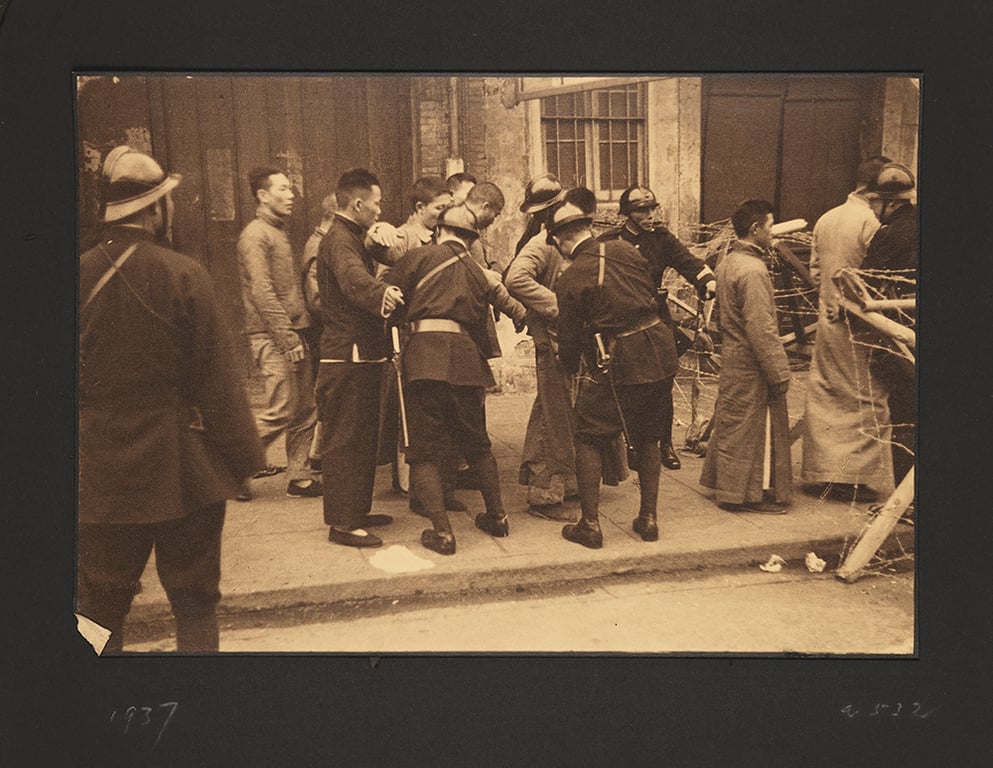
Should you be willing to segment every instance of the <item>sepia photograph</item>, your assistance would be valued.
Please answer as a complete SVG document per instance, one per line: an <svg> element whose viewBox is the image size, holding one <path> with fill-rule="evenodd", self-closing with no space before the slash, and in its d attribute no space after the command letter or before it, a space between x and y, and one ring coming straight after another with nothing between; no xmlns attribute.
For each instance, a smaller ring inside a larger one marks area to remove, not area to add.
<svg viewBox="0 0 993 768"><path fill-rule="evenodd" d="M916 657L918 632L915 497L917 398L916 333L921 73L643 72L593 74L147 71L80 70L74 73L78 243L78 483L75 608L80 633L99 655L291 654L708 655Z"/></svg>

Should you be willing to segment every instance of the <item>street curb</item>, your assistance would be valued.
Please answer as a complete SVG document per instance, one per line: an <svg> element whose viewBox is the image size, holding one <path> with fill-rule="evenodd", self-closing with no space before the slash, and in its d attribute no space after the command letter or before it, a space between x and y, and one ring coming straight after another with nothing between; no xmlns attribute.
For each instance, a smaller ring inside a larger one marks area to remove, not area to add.
<svg viewBox="0 0 993 768"><path fill-rule="evenodd" d="M217 609L220 621L259 614L318 607L331 613L336 606L366 601L397 600L414 597L443 597L447 595L474 595L482 597L495 592L505 592L510 588L525 592L528 587L573 584L578 586L615 576L656 576L663 580L674 580L696 572L706 572L721 569L752 569L765 562L774 554L786 561L784 572L806 572L803 562L807 553L812 551L829 563L825 573L833 573L848 541L846 537L831 537L807 542L788 541L697 552L658 553L603 559L574 559L564 562L506 568L468 569L460 572L431 572L409 573L370 579L225 595ZM151 625L171 621L171 609L165 599L134 607L128 617L129 625ZM880 552L899 552L898 531L889 535Z"/></svg>

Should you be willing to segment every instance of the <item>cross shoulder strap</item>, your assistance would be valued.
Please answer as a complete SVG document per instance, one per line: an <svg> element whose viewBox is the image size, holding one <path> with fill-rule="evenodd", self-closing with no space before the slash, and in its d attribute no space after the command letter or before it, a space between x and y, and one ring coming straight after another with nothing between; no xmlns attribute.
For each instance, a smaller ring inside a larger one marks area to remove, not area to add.
<svg viewBox="0 0 993 768"><path fill-rule="evenodd" d="M426 283L442 271L455 263L461 259L465 252L459 252L437 265L423 276L416 284L414 290L415 293Z"/></svg>
<svg viewBox="0 0 993 768"><path fill-rule="evenodd" d="M137 248L139 244L133 244L122 253L110 266L93 287L83 303L81 309L89 305L96 296L113 276L119 271L121 267L134 252Z"/></svg>

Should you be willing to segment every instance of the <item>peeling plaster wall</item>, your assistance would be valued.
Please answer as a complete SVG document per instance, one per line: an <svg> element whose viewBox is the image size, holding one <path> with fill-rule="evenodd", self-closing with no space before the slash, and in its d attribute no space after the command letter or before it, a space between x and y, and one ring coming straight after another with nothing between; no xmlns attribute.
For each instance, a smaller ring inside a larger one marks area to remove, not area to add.
<svg viewBox="0 0 993 768"><path fill-rule="evenodd" d="M883 112L882 145L882 153L898 162L905 164L917 175L918 140L920 105L920 82L917 78L903 77L889 77L886 82Z"/></svg>

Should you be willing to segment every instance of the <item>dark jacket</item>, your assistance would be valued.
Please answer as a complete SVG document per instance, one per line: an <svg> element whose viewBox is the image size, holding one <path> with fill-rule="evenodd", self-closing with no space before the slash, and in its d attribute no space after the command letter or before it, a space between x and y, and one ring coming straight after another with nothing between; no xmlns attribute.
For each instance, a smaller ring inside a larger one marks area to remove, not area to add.
<svg viewBox="0 0 993 768"><path fill-rule="evenodd" d="M317 271L323 323L321 342L321 359L341 361L374 361L387 359L389 350L384 328L383 300L387 285L375 276L375 261L364 245L365 231L356 223L336 214L332 225L318 247Z"/></svg>
<svg viewBox="0 0 993 768"><path fill-rule="evenodd" d="M616 384L636 384L662 380L675 375L679 363L672 335L661 322L634 333L629 332L657 320L654 283L646 262L633 246L621 240L599 242L591 237L578 245L572 255L572 265L559 276L555 288L558 304L559 357L568 371L577 372L583 356L589 368L595 366L596 352L594 334L600 332L612 355L611 368ZM598 285L602 247L604 267L603 285Z"/></svg>
<svg viewBox="0 0 993 768"><path fill-rule="evenodd" d="M453 385L489 387L495 383L486 359L487 329L490 301L499 282L487 278L482 269L459 243L449 241L416 248L407 252L385 277L388 281L400 287L407 301L406 320L411 322L431 318L455 321L464 329L461 333L435 332L416 332L411 334L403 354L404 381L429 380L444 381ZM424 280L427 275L453 257L458 260Z"/></svg>
<svg viewBox="0 0 993 768"><path fill-rule="evenodd" d="M154 243L149 233L135 228L114 227L102 243L80 256L80 297L81 305L111 264L133 243L139 246L88 305L80 310L79 425L79 518L82 523L150 523L183 517L201 507L236 496L239 484L264 465L264 455L233 350L233 336L220 316L210 277L194 260Z"/></svg>
<svg viewBox="0 0 993 768"><path fill-rule="evenodd" d="M672 268L697 289L698 293L703 291L707 282L716 279L713 271L701 260L692 255L684 244L664 226L658 226L651 232L632 232L626 225L621 227L604 232L599 239L603 241L620 239L633 245L639 252L648 264L653 285L656 289L660 287L664 273L667 268ZM669 320L669 312L667 304L664 300L659 303L659 310L662 317Z"/></svg>
<svg viewBox="0 0 993 768"><path fill-rule="evenodd" d="M894 212L888 222L878 230L870 242L860 269L865 270L884 270L893 274L887 275L867 276L867 281L889 296L895 298L916 293L916 274L919 248L916 207L907 203Z"/></svg>

